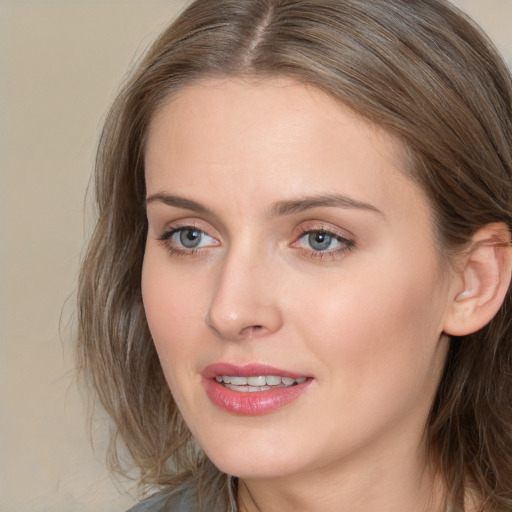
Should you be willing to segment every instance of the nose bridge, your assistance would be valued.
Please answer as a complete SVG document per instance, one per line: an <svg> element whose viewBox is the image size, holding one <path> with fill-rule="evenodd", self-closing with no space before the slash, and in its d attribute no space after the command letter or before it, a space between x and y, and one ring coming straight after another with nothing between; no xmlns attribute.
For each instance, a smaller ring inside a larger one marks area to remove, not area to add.
<svg viewBox="0 0 512 512"><path fill-rule="evenodd" d="M270 257L265 256L265 251L257 250L248 239L230 247L220 267L217 282L206 318L206 322L217 334L226 339L241 339L245 337L258 337L278 330L281 324L281 313L278 306L278 298L276 292L272 287L276 283L272 282L273 268Z"/></svg>

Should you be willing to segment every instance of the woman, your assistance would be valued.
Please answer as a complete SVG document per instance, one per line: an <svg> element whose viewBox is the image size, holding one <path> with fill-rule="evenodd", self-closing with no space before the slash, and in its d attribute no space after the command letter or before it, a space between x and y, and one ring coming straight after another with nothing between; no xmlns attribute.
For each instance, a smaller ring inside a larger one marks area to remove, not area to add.
<svg viewBox="0 0 512 512"><path fill-rule="evenodd" d="M116 425L111 452L112 467L122 471L115 447L122 439L144 484L159 484L163 490L133 510L242 511L512 511L512 341L509 318L511 265L512 81L504 63L483 34L458 10L441 0L197 0L159 38L117 98L107 120L98 153L96 183L99 218L81 273L79 361Z"/></svg>

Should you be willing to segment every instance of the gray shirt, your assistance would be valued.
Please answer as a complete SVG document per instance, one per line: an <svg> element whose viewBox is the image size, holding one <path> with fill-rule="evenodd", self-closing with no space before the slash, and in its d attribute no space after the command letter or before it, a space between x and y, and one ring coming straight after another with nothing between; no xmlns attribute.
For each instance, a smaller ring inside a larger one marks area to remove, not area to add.
<svg viewBox="0 0 512 512"><path fill-rule="evenodd" d="M208 505L199 506L197 496L197 486L192 484L186 484L176 489L161 491L142 501L126 512L227 512L225 502L224 496L210 497Z"/></svg>
<svg viewBox="0 0 512 512"><path fill-rule="evenodd" d="M131 508L128 512L201 512L196 505L195 495L190 488L180 488L170 492L159 492L148 498Z"/></svg>
<svg viewBox="0 0 512 512"><path fill-rule="evenodd" d="M192 487L182 487L171 492L160 492L144 500L126 512L223 512L218 507L200 510L195 499L196 495ZM458 510L448 507L447 512L458 512Z"/></svg>

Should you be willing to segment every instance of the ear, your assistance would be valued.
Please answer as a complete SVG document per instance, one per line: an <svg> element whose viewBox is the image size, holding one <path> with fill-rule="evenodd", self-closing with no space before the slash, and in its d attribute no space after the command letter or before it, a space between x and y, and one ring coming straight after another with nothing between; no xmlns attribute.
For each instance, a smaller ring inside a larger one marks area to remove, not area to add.
<svg viewBox="0 0 512 512"><path fill-rule="evenodd" d="M464 254L461 269L456 280L456 289L444 322L444 332L449 335L462 336L475 332L483 327L492 320L502 305L511 281L512 265L512 250L509 230L504 223L493 223L485 226L477 231L472 238L469 252Z"/></svg>

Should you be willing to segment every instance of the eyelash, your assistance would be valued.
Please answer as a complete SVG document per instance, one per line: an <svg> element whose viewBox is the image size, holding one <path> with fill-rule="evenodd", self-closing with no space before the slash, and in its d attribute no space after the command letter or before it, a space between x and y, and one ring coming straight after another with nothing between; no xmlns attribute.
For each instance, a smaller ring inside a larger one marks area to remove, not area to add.
<svg viewBox="0 0 512 512"><path fill-rule="evenodd" d="M165 232L159 237L158 236L158 241L162 243L168 252L173 255L180 256L194 256L205 249L201 247L197 248L180 248L175 246L171 244L172 238L175 234L185 231L196 231L204 235L209 236L206 232L197 226L192 224L188 225L184 225L172 228Z"/></svg>
<svg viewBox="0 0 512 512"><path fill-rule="evenodd" d="M356 246L355 241L341 235L329 227L321 226L302 226L300 229L292 245L292 247L300 242L306 235L317 234L324 234L330 237L340 243L340 247L333 250L327 250L323 251L311 249L307 249L300 247L296 247L306 256L313 259L317 258L322 259L326 257L333 259L350 251Z"/></svg>
<svg viewBox="0 0 512 512"><path fill-rule="evenodd" d="M290 246L295 248L300 251L303 255L312 259L317 258L322 259L326 257L333 259L353 249L356 244L353 240L340 235L330 228L322 226L318 227L304 226L300 228L298 235L294 236L294 241ZM192 224L175 227L164 232L157 240L162 243L168 252L174 255L187 257L194 256L210 247L182 248L171 244L172 237L178 233L186 231L197 231L203 236L211 237L203 230L196 226ZM340 243L340 247L333 250L316 250L312 248L308 249L299 246L300 241L307 235L313 234L324 234Z"/></svg>

